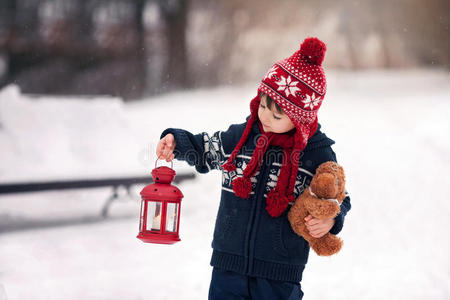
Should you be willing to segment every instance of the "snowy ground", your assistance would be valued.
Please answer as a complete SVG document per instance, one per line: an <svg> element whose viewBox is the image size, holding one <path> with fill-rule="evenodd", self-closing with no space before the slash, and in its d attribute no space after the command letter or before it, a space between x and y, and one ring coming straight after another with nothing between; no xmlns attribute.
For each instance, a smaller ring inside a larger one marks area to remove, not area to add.
<svg viewBox="0 0 450 300"><path fill-rule="evenodd" d="M450 241L447 230L449 226L450 162L450 73L418 70L412 71L345 73L330 72L327 96L319 115L323 131L337 142L333 147L346 171L353 207L348 216L341 236L345 243L343 250L332 258L323 258L311 253L302 284L307 299L450 299ZM182 206L181 242L171 246L144 244L135 238L138 228L138 198L131 199L124 197L112 206L110 219L104 220L98 217L101 207L111 191L107 189L80 190L0 196L0 300L35 299L206 299L210 277L210 245L220 192L220 173L215 171L179 185L185 196ZM0 181L31 180L147 174L154 166L154 148L162 130L168 127L180 127L194 132L224 130L231 123L243 122L248 114L248 104L255 92L255 86L241 86L181 92L128 104L116 99L31 98L20 94L14 86L0 91ZM190 171L184 163L175 162L174 169L178 172ZM134 188L137 194L142 186Z"/></svg>

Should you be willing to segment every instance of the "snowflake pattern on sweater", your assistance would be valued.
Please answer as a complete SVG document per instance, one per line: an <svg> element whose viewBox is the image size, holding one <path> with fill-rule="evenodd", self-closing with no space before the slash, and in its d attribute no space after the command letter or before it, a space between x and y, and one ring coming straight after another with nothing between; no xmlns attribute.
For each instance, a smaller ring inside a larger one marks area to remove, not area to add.
<svg viewBox="0 0 450 300"><path fill-rule="evenodd" d="M222 164L229 158L230 154L225 154L222 144L221 137L221 132L219 131L210 137L208 133L203 132L204 151L205 163L209 169L217 169L222 171L222 189L226 191L234 193L232 189L232 181L238 177L242 177L244 171L251 158L250 156L238 155L235 160L236 170L229 172L222 168ZM304 190L310 184L313 174L302 168L298 168L298 172L294 188L294 195L296 199ZM281 164L274 162L270 167L269 176L264 188L264 197L267 197L267 193L276 186L281 168ZM256 188L258 175L261 173L258 169L255 174L250 179L252 186L252 193L253 195Z"/></svg>
<svg viewBox="0 0 450 300"><path fill-rule="evenodd" d="M305 169L299 168L295 183L294 190L294 197L297 198L303 192L305 188L309 186L313 175ZM269 177L265 188L265 192L264 197L267 197L267 193L276 186L281 169L281 165L274 163L274 167L270 169L269 173ZM294 203L288 203L292 205Z"/></svg>
<svg viewBox="0 0 450 300"><path fill-rule="evenodd" d="M232 187L232 182L235 178L243 176L243 172L247 166L248 163L250 159L249 158L240 160L244 156L238 156L236 160L236 170L234 171L229 172L223 169L222 170L222 187L223 189L228 191L233 192ZM260 173L259 170L250 178L250 180L252 184L252 190L251 194L254 194L254 190L256 187L257 181L257 177Z"/></svg>

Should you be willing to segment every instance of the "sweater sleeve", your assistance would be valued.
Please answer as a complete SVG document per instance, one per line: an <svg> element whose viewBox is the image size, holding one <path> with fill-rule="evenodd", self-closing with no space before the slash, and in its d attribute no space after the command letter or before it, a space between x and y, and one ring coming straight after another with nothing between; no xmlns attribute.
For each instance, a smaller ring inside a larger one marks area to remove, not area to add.
<svg viewBox="0 0 450 300"><path fill-rule="evenodd" d="M198 172L203 173L207 173L213 169L222 170L222 164L226 161L225 150L223 149L232 149L234 142L242 132L245 124L234 124L229 127L227 131L217 131L211 136L206 132L202 132L198 134L193 134L183 129L173 128L166 128L161 134L160 138L161 138L170 133L174 135L176 145L174 151L174 157L178 160L185 161L190 165L195 167Z"/></svg>
<svg viewBox="0 0 450 300"><path fill-rule="evenodd" d="M335 234L337 234L342 230L344 222L344 219L347 213L351 208L350 199L348 192L346 190L346 196L343 201L340 208L341 210L339 214L335 217L335 223L333 227L331 228L330 233Z"/></svg>

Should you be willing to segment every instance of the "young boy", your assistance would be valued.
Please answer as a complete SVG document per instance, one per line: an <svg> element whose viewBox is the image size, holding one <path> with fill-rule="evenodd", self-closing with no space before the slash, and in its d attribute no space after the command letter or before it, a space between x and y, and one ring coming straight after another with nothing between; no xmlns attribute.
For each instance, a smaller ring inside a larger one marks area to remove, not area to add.
<svg viewBox="0 0 450 300"><path fill-rule="evenodd" d="M168 161L175 159L184 160L202 174L214 169L221 170L223 175L221 199L216 221L212 245L213 251L211 262L213 269L208 299L301 299L303 295L300 284L302 273L308 259L309 245L304 239L293 232L287 219L290 206L309 184L318 166L325 161L337 161L331 146L335 142L321 132L317 117L326 89L325 75L321 66L326 48L325 44L317 38L307 38L292 56L275 64L263 79L258 89L258 94L250 103L251 114L243 124L233 124L224 132L218 131L211 137L205 132L195 135L185 130L170 128L164 131L157 146L157 156ZM350 208L350 199L347 195L341 206L341 212L335 219L321 220L308 216L305 220L311 236L320 237L329 232L336 234L340 232L343 226L344 217Z"/></svg>

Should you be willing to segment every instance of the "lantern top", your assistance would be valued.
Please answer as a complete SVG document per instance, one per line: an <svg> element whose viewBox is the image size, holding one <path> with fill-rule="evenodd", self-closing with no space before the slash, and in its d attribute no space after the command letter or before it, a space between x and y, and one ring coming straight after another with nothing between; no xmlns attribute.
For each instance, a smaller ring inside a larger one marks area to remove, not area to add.
<svg viewBox="0 0 450 300"><path fill-rule="evenodd" d="M151 173L155 183L159 183L170 184L174 178L176 174L174 170L170 168L165 166L154 168Z"/></svg>
<svg viewBox="0 0 450 300"><path fill-rule="evenodd" d="M140 192L141 196L147 199L156 200L164 200L180 202L183 195L180 190L176 186L170 185L177 173L172 169L166 166L162 166L153 169L151 173L154 181L154 183L147 186Z"/></svg>
<svg viewBox="0 0 450 300"><path fill-rule="evenodd" d="M142 189L140 194L144 199L152 201L161 201L180 202L184 196L178 187L172 185L150 184Z"/></svg>

